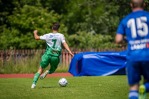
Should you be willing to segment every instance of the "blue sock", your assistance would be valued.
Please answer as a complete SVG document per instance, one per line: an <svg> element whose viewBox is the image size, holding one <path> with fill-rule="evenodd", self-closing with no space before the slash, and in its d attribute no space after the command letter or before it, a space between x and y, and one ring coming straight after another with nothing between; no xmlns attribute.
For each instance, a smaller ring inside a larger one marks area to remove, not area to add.
<svg viewBox="0 0 149 99"><path fill-rule="evenodd" d="M146 89L146 92L149 92L149 83L145 83L144 85Z"/></svg>
<svg viewBox="0 0 149 99"><path fill-rule="evenodd" d="M139 95L137 90L130 90L129 95L129 99L138 99Z"/></svg>

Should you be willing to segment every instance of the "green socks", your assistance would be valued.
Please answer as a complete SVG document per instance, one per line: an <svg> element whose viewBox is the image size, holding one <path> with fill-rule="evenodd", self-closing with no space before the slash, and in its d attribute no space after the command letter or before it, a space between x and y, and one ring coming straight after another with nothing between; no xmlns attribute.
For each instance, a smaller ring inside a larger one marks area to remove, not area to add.
<svg viewBox="0 0 149 99"><path fill-rule="evenodd" d="M38 72L34 75L33 83L36 84L40 75Z"/></svg>

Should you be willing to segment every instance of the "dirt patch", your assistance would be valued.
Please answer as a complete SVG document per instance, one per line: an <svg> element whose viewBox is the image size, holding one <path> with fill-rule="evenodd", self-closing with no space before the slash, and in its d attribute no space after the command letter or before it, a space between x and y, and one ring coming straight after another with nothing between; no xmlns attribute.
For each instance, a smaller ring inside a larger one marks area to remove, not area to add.
<svg viewBox="0 0 149 99"><path fill-rule="evenodd" d="M34 74L0 74L0 78L33 78L34 76ZM51 74L48 74L47 77L71 77L73 76L69 73L55 73Z"/></svg>

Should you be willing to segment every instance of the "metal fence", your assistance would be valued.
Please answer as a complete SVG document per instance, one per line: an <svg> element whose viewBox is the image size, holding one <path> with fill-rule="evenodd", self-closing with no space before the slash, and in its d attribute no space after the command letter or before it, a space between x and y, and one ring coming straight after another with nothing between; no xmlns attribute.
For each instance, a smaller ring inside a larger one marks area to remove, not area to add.
<svg viewBox="0 0 149 99"><path fill-rule="evenodd" d="M0 50L0 61L1 65L4 65L6 62L14 60L12 61L16 61L14 62L21 60L19 59L30 58L36 55L37 53L41 55L43 54L45 50L43 49L22 49L20 50ZM72 58L70 54L65 50L63 50L61 55L60 58L61 62L60 60L60 64L64 66L68 66L70 63ZM118 49L109 49L111 50L107 49L81 49L83 50L79 49L74 49L71 51L75 54L79 53L80 52L85 52L90 51L94 52L93 51L95 52L108 51L120 51L125 49L120 48Z"/></svg>

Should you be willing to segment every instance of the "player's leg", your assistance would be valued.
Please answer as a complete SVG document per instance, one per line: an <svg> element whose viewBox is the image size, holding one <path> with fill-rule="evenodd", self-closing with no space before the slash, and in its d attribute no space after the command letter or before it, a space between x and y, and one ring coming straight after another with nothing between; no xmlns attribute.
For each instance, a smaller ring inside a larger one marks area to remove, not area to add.
<svg viewBox="0 0 149 99"><path fill-rule="evenodd" d="M43 71L42 67L39 67L37 74L36 72L33 79L33 82L31 88L35 88L36 86L36 84L40 75Z"/></svg>
<svg viewBox="0 0 149 99"><path fill-rule="evenodd" d="M139 62L137 62L127 61L127 68L126 66L127 71L127 75L129 87L130 88L129 93L129 99L138 99L139 95L138 90L139 86L139 82L141 79Z"/></svg>
<svg viewBox="0 0 149 99"><path fill-rule="evenodd" d="M47 75L48 73L49 75L49 70L47 70L42 74L41 74L40 78L41 80L45 78ZM47 55L49 56L49 58L48 61L49 59L48 64L51 63L51 55Z"/></svg>
<svg viewBox="0 0 149 99"><path fill-rule="evenodd" d="M149 92L149 62L143 62L142 65L142 73L145 80L144 84L140 85L139 90L139 95L140 93L139 99L145 99L146 95L146 92Z"/></svg>
<svg viewBox="0 0 149 99"><path fill-rule="evenodd" d="M49 70L47 70L42 74L41 74L40 78L41 80L45 78L49 73Z"/></svg>
<svg viewBox="0 0 149 99"><path fill-rule="evenodd" d="M138 90L139 84L133 84L135 85L130 85L129 95L129 99L138 99L139 95Z"/></svg>
<svg viewBox="0 0 149 99"><path fill-rule="evenodd" d="M47 74L51 74L52 73L56 70L59 63L59 57L55 56L51 56L50 61L50 70L46 70L40 77L40 79L44 79L47 75Z"/></svg>
<svg viewBox="0 0 149 99"><path fill-rule="evenodd" d="M41 59L40 66L38 70L38 71L34 76L33 82L31 88L35 88L37 82L39 77L43 71L45 67L46 68L47 67L50 61L48 60L50 59L49 54L48 56L46 52L45 52Z"/></svg>
<svg viewBox="0 0 149 99"><path fill-rule="evenodd" d="M57 68L60 61L60 58L56 56L52 56L50 64L51 66L49 72L50 75L51 73L52 75L53 71L54 73Z"/></svg>

